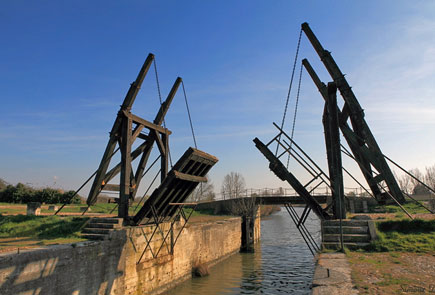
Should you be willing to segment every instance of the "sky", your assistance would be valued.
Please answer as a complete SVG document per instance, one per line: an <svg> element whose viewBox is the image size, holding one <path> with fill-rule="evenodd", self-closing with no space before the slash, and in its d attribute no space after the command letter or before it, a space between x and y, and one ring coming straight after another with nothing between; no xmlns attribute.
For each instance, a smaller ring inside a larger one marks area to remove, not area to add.
<svg viewBox="0 0 435 295"><path fill-rule="evenodd" d="M407 169L416 168L422 169L435 164L433 149L435 142L435 2L430 1L109 1L4 1L0 2L0 103L0 177L10 183L22 182L37 187L54 186L65 190L76 189L97 169L108 140L108 134L130 84L134 80L148 53L154 53L163 99L179 75L184 81L198 147L220 159L208 176L219 193L223 177L232 171L243 174L248 188L289 187L269 171L268 163L251 141L256 137L267 143L277 132L271 122L281 123L301 24L307 21L325 49L330 51L347 79L365 112L366 120L383 152ZM295 127L294 140L326 171L326 157L321 120L323 100L306 72L303 72ZM166 117L166 125L173 133L170 139L172 162L176 161L193 142L183 95L180 88ZM159 106L159 99L154 71L150 69L131 112L152 122ZM301 59L307 57L324 83L332 81L307 39L303 34L295 75L297 80ZM297 85L296 80L293 85L284 129L291 134ZM310 178L293 161L288 169L304 182ZM344 158L344 165L362 181L361 174L354 163ZM355 183L346 178L345 187L356 187Z"/></svg>

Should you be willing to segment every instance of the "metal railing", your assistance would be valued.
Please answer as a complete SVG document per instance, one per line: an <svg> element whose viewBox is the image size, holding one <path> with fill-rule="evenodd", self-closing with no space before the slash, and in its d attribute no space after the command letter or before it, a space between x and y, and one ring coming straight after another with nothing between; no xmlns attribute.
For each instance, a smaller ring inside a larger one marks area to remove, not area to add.
<svg viewBox="0 0 435 295"><path fill-rule="evenodd" d="M252 197L282 196L286 196L297 197L298 193L294 189L290 188L249 188L242 190L236 190L229 192L222 193L217 193L215 200L222 200L235 198ZM369 197L366 191L362 187L356 188L347 187L349 188L345 188L345 195L348 196L365 197ZM310 193L315 196L319 196L332 195L329 187L316 187L307 187L307 190L312 192Z"/></svg>

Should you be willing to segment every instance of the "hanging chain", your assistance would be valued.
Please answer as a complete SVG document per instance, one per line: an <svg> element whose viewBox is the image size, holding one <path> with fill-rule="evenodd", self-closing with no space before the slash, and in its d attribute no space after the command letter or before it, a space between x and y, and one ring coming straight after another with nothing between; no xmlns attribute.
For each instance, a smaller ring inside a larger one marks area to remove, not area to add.
<svg viewBox="0 0 435 295"><path fill-rule="evenodd" d="M281 129L282 131L284 126L287 110L288 106L294 77L295 70L297 62L298 55L299 51L302 33L302 29L301 28L299 35L296 52L293 66L292 71L287 97L285 107L281 124ZM281 134L280 133L278 140L275 156L277 155L279 146L279 142L281 138Z"/></svg>
<svg viewBox="0 0 435 295"><path fill-rule="evenodd" d="M161 94L159 81L157 68L156 63L156 59L154 59L154 66L156 81L160 105L161 106L163 105L162 98ZM173 167L171 155L169 147L169 144L167 148L167 152L169 157L171 168ZM163 127L164 127L166 131L165 132L167 139L168 137L168 135L166 127L165 118L163 118Z"/></svg>
<svg viewBox="0 0 435 295"><path fill-rule="evenodd" d="M291 152L292 148L294 134L296 119L297 115L299 98L300 94L301 83L303 68L303 64L301 63L300 71L299 76L298 86L296 98L294 115L293 119L291 135L291 138L289 151ZM288 154L288 155L286 168L288 169L290 157L291 157L291 153Z"/></svg>
<svg viewBox="0 0 435 295"><path fill-rule="evenodd" d="M185 102L188 115L190 125L193 139L196 150L197 148L197 144L195 135L192 121L190 113L190 111L187 99L186 91L185 90L184 82L182 79L182 85ZM202 200L203 192L203 184L201 181L200 186L200 197Z"/></svg>
<svg viewBox="0 0 435 295"><path fill-rule="evenodd" d="M194 130L192 122L191 116L187 99L186 91L185 90L184 82L182 79L182 85L184 96L187 112L190 124L192 134L195 147L197 150L197 144L194 132Z"/></svg>

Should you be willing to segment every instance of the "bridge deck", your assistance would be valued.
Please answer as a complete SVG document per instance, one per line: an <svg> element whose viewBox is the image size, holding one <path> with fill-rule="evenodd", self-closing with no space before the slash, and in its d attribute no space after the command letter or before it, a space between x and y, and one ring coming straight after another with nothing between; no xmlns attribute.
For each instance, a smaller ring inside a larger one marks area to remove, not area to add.
<svg viewBox="0 0 435 295"><path fill-rule="evenodd" d="M151 195L146 201L143 206L133 219L135 224L139 224L147 218L154 221L161 220L167 217L172 217L176 212L178 207L183 205L183 203L200 182L206 182L206 175L212 167L219 159L197 149L189 148L177 162L164 180L160 185Z"/></svg>
<svg viewBox="0 0 435 295"><path fill-rule="evenodd" d="M271 205L276 205L289 203L296 204L306 204L305 200L299 196L258 196L260 197L256 197L257 201L258 204ZM319 196L314 196L314 199L320 204L326 204L327 202L327 195L317 195Z"/></svg>

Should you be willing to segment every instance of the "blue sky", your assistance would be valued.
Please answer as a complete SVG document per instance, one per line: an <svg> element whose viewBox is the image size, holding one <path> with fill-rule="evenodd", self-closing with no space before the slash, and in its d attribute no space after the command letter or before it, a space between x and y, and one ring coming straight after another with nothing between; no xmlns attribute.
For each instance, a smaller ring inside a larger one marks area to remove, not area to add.
<svg viewBox="0 0 435 295"><path fill-rule="evenodd" d="M235 170L245 176L247 186L253 188L286 186L269 171L267 162L251 142L255 136L267 142L275 133L272 123L281 121L301 22L308 22L324 47L330 51L347 78L366 113L366 119L383 151L408 169L435 165L435 157L433 153L435 120L435 3L430 1L295 1L35 1L3 1L0 5L0 32L2 39L0 50L0 177L11 183L23 182L38 187L49 185L74 190L98 167L116 114L129 87L149 52L155 53L162 92L164 98L178 75L184 79L199 148L216 156L221 160L209 175L218 192L225 174ZM308 75L304 72L294 139L323 167L327 167L321 121L323 102ZM172 130L171 149L174 162L193 143L182 94L179 90L167 117L167 127ZM149 120L153 119L159 105L154 73L150 70L132 111ZM309 59L324 82L331 81L307 39L303 35L300 56ZM286 130L290 131L294 104L295 87L292 94ZM345 165L359 176L355 165L345 160ZM296 166L290 168L302 179L306 178ZM351 187L356 185L348 181L346 185Z"/></svg>

